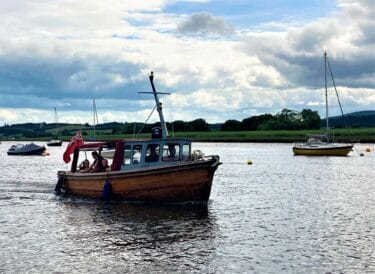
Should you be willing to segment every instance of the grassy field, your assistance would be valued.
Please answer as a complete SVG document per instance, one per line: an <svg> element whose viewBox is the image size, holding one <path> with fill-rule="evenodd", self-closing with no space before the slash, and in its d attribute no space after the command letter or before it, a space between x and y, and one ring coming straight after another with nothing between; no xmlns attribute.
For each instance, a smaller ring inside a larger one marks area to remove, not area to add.
<svg viewBox="0 0 375 274"><path fill-rule="evenodd" d="M170 133L170 136L190 138L194 141L209 142L292 142L305 140L307 134L318 134L323 133L319 130L274 130L272 131L220 131L198 132L182 132ZM329 133L334 136L334 141L343 141L367 143L375 143L375 128L358 128L356 129L336 129ZM96 140L130 139L134 138L133 134L110 134L110 130L106 131L101 130L97 131ZM83 130L83 138L86 142L91 139L93 135L92 130ZM149 138L151 134L149 132L144 134L136 135L136 138ZM21 136L14 136L9 140L25 140L27 139ZM29 138L27 140L33 140L46 141L49 139L43 138ZM62 140L69 141L72 136L62 136Z"/></svg>
<svg viewBox="0 0 375 274"><path fill-rule="evenodd" d="M190 132L184 133L180 132L175 134L176 137L187 137L197 141L227 142L292 142L306 139L306 134L320 134L321 130L275 130L273 131L245 131L227 132L223 131L207 132ZM375 128L368 128L364 129L352 129L348 131L347 129L336 129L332 134L334 135L334 139L338 141L367 142L375 143Z"/></svg>
<svg viewBox="0 0 375 274"><path fill-rule="evenodd" d="M305 139L306 134L318 134L322 132L319 130L276 130L274 131L237 131L233 132L221 131L197 132L182 132L170 133L171 136L178 137L185 137L195 141L210 142L288 142L301 141ZM334 136L336 141L367 142L375 143L375 128L362 128L358 129L337 129L329 133ZM126 139L130 139L134 137L133 134L121 134L117 135L105 134L105 132L100 132L97 136L97 140ZM135 135L139 138L147 138L151 136L148 132L147 134ZM92 136L90 133L88 136Z"/></svg>

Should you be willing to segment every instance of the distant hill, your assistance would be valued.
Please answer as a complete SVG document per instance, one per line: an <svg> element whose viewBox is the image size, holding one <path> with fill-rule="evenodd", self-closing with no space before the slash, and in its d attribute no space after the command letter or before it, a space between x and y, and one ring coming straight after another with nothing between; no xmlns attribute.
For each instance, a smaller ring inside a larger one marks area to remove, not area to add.
<svg viewBox="0 0 375 274"><path fill-rule="evenodd" d="M333 127L339 128L340 127L375 127L375 111L369 110L367 111L360 111L347 114L344 115L344 118L340 116L329 117L329 124ZM325 125L325 119L320 120L323 128Z"/></svg>

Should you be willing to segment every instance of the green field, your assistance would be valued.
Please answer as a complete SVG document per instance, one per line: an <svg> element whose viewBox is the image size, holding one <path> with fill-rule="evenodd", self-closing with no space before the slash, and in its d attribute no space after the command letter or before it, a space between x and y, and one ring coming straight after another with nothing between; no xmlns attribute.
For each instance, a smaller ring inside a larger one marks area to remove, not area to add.
<svg viewBox="0 0 375 274"><path fill-rule="evenodd" d="M192 141L211 142L292 142L305 140L307 134L318 134L323 133L319 130L272 130L270 131L219 131L197 132L182 132L170 133L170 136L179 137L184 137L194 140ZM329 133L334 136L334 140L339 141L370 143L375 143L375 128L358 128L354 129L336 129ZM150 133L140 134L141 135L125 134L111 134L111 130L100 130L96 132L96 140L130 139L134 138L150 138ZM73 128L69 128L73 132L78 130L82 131L84 141L92 140L93 132L91 129ZM2 140L33 140L46 141L50 138L26 138L22 136L12 136L12 138L2 138ZM62 136L63 141L69 141L72 136Z"/></svg>
<svg viewBox="0 0 375 274"><path fill-rule="evenodd" d="M229 142L292 142L306 139L306 134L318 134L323 133L319 130L275 130L273 131L243 131L229 132L223 131L201 132L195 132L175 133L174 136L179 137L187 137L196 141ZM340 141L365 142L370 142L375 143L375 128L365 128L363 129L336 129L333 133L335 140Z"/></svg>

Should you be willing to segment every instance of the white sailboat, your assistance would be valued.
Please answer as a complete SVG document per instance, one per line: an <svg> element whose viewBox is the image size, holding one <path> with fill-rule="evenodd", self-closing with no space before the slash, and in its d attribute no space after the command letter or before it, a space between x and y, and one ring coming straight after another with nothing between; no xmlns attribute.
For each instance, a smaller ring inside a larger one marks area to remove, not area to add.
<svg viewBox="0 0 375 274"><path fill-rule="evenodd" d="M338 95L331 68L329 64L326 51L324 53L324 61L325 83L325 93L326 115L326 132L321 135L308 135L307 141L302 143L295 143L293 146L293 153L296 155L304 155L327 156L347 156L353 147L353 144L347 143L339 143L331 142L328 135L329 125L328 100L327 75L327 67L328 67L336 93L338 99ZM343 116L340 100L339 102L341 112Z"/></svg>

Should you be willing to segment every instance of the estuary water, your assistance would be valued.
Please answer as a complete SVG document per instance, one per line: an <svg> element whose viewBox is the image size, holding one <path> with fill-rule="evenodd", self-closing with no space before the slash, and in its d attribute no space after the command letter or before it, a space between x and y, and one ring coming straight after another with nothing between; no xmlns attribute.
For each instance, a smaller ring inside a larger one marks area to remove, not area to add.
<svg viewBox="0 0 375 274"><path fill-rule="evenodd" d="M194 149L199 149L208 154L219 154L222 162L215 175L210 201L207 205L157 205L131 204L123 202L106 202L80 198L56 196L53 191L56 183L56 171L70 169L61 159L66 143L60 148L48 147L50 156L7 156L6 151L14 142L1 142L0 150L0 273L336 273L375 273L375 145L358 144L348 157L315 157L293 156L291 144L265 143L194 143Z"/></svg>

